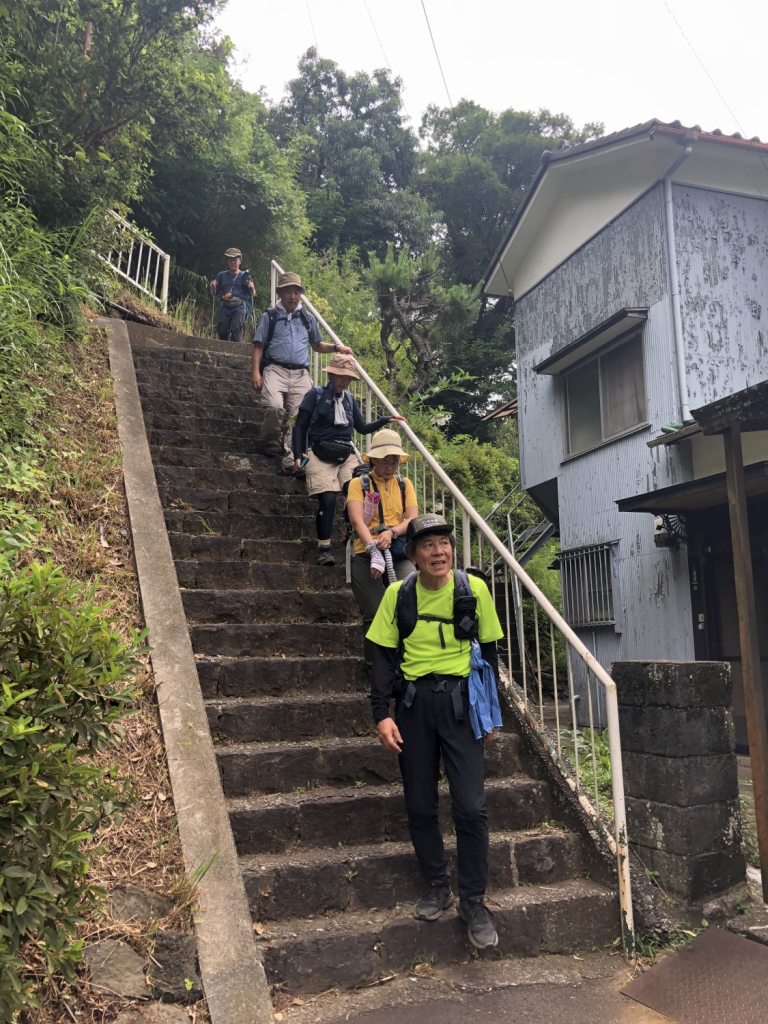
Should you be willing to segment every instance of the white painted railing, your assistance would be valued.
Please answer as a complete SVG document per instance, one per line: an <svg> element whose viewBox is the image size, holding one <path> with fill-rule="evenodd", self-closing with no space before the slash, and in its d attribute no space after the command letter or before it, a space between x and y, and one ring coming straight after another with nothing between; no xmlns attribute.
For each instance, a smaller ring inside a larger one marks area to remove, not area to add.
<svg viewBox="0 0 768 1024"><path fill-rule="evenodd" d="M161 307L167 313L170 263L170 256L164 252L145 234L114 211L108 209L107 214L116 221L118 238L106 257L100 257L113 271ZM162 263L162 276L159 272Z"/></svg>
<svg viewBox="0 0 768 1024"><path fill-rule="evenodd" d="M454 564L476 565L485 571L494 601L501 606L506 636L506 671L501 671L511 699L563 776L598 833L602 835L616 859L624 955L634 957L634 931L616 684L515 558L515 532L509 510L506 545L446 473L406 422L397 425L405 437L405 449L411 457L404 469L415 486L420 512L440 513L453 523L457 540ZM385 414L400 415L359 363L360 382L353 382L353 392L368 422ZM592 698L592 677L603 691L607 722L611 801L601 794L599 774L601 739L596 729ZM342 342L305 295L302 302L334 342ZM577 708L579 701L575 686L577 670L586 676L587 709ZM321 373L330 356L315 354L312 368L315 384L327 380ZM272 301L274 305L276 279L283 269L273 260L271 264Z"/></svg>

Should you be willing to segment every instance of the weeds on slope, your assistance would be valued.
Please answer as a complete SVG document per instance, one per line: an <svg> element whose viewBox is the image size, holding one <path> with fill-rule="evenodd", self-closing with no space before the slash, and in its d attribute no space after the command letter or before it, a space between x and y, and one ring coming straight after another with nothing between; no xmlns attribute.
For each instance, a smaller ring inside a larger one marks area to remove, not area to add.
<svg viewBox="0 0 768 1024"><path fill-rule="evenodd" d="M23 486L13 494L20 515L38 523L30 546L20 554L20 562L28 567L37 559L53 558L71 579L94 587L95 600L108 603L120 636L127 640L142 624L122 479L122 466L104 333L94 329L82 342L70 344L48 389L48 417L35 423L36 466L30 470L34 487ZM162 739L158 722L151 671L144 653L133 680L131 713L121 720L122 737L117 747L90 756L91 767L120 778L127 800L120 817L104 822L82 847L93 884L108 892L129 882L172 898L175 908L157 927L191 931L190 890L185 878ZM95 992L79 969L71 979L51 977L34 944L23 948L27 978L38 984L39 1008L26 1011L29 1024L60 1024L73 1020L103 1024L127 1006L127 1001ZM153 931L115 921L102 897L83 910L77 930L77 942L87 943L122 936L144 955L151 952ZM193 1021L207 1020L204 1003L188 1008Z"/></svg>

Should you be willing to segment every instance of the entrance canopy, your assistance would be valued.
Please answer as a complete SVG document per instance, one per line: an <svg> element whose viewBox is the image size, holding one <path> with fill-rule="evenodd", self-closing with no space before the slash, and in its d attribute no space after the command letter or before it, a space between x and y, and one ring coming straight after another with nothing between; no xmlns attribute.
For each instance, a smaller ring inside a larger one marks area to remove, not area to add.
<svg viewBox="0 0 768 1024"><path fill-rule="evenodd" d="M621 512L645 512L657 515L668 514L681 514L728 504L726 473L716 475L652 491L633 497L618 500L616 504ZM750 498L759 495L768 494L768 460L744 467L744 478L746 497Z"/></svg>

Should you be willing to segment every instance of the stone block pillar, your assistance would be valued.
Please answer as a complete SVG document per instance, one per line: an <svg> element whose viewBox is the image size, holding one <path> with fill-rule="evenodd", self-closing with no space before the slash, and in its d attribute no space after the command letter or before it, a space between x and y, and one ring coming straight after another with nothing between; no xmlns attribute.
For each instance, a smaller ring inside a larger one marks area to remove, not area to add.
<svg viewBox="0 0 768 1024"><path fill-rule="evenodd" d="M730 664L717 662L635 662L615 662L610 670L617 685L630 847L649 871L657 872L660 885L671 894L691 904L706 899L745 880L745 864L741 849L741 833L735 738L731 705Z"/></svg>

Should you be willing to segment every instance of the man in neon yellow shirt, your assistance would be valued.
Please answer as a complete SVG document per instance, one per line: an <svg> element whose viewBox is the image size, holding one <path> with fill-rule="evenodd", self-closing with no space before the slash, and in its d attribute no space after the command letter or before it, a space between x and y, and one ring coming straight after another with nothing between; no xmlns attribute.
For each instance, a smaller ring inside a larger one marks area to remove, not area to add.
<svg viewBox="0 0 768 1024"><path fill-rule="evenodd" d="M488 833L485 795L483 740L476 740L469 722L467 682L470 671L470 640L461 638L469 623L498 681L496 641L504 636L488 589L483 581L472 575L463 576L470 592L455 601L454 548L453 527L440 515L422 515L408 523L406 552L419 571L413 590L405 590L398 601L403 581L389 586L366 637L373 642L372 708L381 744L399 757L411 838L428 888L416 908L416 919L434 921L454 902L445 850L438 822L438 781L441 756L448 781L457 840L459 914L467 924L469 941L478 949L492 948L499 941L492 918L484 902L488 872ZM392 696L396 698L394 719L389 709Z"/></svg>

